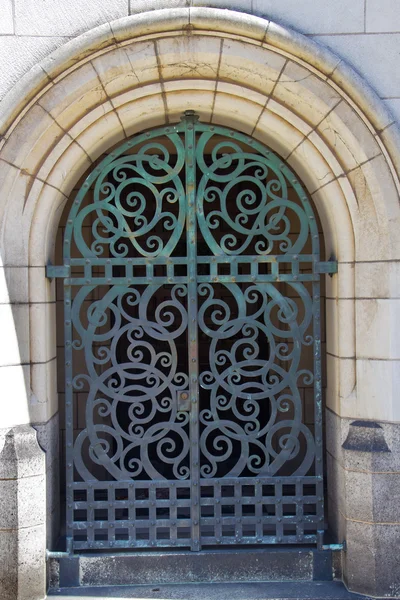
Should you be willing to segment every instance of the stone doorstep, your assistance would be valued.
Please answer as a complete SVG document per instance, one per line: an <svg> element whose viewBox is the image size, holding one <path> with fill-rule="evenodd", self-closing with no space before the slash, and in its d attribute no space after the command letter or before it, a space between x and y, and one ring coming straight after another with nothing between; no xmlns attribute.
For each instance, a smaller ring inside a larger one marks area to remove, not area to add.
<svg viewBox="0 0 400 600"><path fill-rule="evenodd" d="M262 549L225 549L205 550L200 553L185 551L153 552L145 551L134 554L109 554L83 555L50 560L51 588L84 588L105 586L160 585L218 583L301 582L317 582L332 581L332 553L328 551L319 551L314 548L270 548Z"/></svg>
<svg viewBox="0 0 400 600"><path fill-rule="evenodd" d="M92 598L103 600L110 598L121 600L127 598L139 600L298 600L302 599L311 600L373 600L369 597L348 592L342 582L327 582L251 583L237 584L233 583L213 584L191 584L148 586L129 586L77 588L66 588L52 591L47 598L57 598L61 600Z"/></svg>

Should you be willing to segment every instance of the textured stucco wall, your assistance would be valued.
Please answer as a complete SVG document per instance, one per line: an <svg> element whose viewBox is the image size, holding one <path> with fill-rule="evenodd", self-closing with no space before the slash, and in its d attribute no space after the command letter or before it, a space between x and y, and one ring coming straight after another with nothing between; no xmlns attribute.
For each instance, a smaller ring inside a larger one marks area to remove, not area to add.
<svg viewBox="0 0 400 600"><path fill-rule="evenodd" d="M344 58L367 79L400 122L400 9L399 0L288 0L168 0L69 0L0 0L0 99L25 72L49 53L70 39L102 23L159 6L203 6L224 7L258 14L295 29L324 44Z"/></svg>

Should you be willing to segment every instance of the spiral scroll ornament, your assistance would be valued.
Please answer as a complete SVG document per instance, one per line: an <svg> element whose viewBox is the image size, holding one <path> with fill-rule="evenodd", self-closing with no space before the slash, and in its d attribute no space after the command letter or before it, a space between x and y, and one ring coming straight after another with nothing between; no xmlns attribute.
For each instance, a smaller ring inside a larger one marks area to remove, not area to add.
<svg viewBox="0 0 400 600"><path fill-rule="evenodd" d="M236 131L201 123L191 110L179 122L136 135L109 153L94 167L71 204L63 239L63 263L54 274L63 279L64 291L67 539L73 550L178 546L199 550L202 544L315 543L323 518L322 407L319 232L312 205L298 178L279 157L257 141Z"/></svg>

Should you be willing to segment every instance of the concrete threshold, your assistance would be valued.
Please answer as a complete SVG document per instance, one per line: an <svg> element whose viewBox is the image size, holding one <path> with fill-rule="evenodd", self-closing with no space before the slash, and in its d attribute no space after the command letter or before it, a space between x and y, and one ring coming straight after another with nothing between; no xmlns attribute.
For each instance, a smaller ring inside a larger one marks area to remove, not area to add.
<svg viewBox="0 0 400 600"><path fill-rule="evenodd" d="M128 598L132 600L297 600L372 600L371 598L349 592L341 582L332 581L328 582L233 583L217 583L153 585L129 586L66 588L51 591L48 598L56 598L60 600L96 598L98 600L104 600L110 598L117 600Z"/></svg>

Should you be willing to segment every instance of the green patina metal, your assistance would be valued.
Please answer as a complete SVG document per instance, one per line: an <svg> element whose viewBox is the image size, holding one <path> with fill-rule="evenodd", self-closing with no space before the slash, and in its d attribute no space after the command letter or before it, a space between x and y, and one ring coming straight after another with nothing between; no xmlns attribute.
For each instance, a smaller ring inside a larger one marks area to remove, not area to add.
<svg viewBox="0 0 400 600"><path fill-rule="evenodd" d="M66 399L67 535L72 550L149 547L189 547L195 551L215 544L321 543L323 510L320 303L320 273L336 273L336 262L321 263L316 219L309 199L297 177L281 159L256 140L231 129L201 123L190 110L179 123L137 135L112 152L89 175L73 203L65 229L63 266L48 266L47 276L64 278ZM302 394L306 388L313 391L314 427L305 425ZM76 397L85 407L85 428L74 432L73 414ZM313 369L302 366L305 348L312 349Z"/></svg>

